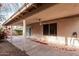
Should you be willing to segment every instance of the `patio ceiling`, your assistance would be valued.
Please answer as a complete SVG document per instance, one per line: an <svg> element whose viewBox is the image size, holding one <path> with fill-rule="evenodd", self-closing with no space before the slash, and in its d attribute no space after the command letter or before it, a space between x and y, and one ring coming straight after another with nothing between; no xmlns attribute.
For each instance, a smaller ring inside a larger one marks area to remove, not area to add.
<svg viewBox="0 0 79 59"><path fill-rule="evenodd" d="M55 20L56 19L60 18L67 17L79 14L79 4L75 4L73 3L71 4L35 4L31 6L29 6L31 7L27 9L20 14L16 17L14 18L9 22L6 24L8 25L12 24L17 25L22 25L22 20L25 19L26 19L26 23L29 24L35 23L40 21L38 20L41 19L41 21ZM17 20L16 21L16 19L17 19ZM21 22L18 22L19 21Z"/></svg>

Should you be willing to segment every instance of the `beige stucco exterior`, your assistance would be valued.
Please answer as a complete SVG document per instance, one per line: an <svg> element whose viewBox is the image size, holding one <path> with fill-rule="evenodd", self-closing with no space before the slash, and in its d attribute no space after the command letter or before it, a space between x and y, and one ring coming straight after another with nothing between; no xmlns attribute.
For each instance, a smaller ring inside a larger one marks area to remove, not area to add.
<svg viewBox="0 0 79 59"><path fill-rule="evenodd" d="M71 36L73 32L77 32L79 34L79 16L75 16L75 17L66 18L54 20L55 21L50 20L52 21L43 22L41 26L40 23L37 23L31 24L32 31L32 35L43 35L43 24L56 23L57 23L57 36ZM78 36L79 36L79 35L78 35Z"/></svg>
<svg viewBox="0 0 79 59"><path fill-rule="evenodd" d="M32 29L32 35L31 36L32 36L32 38L34 38L39 41L46 42L46 43L50 43L48 42L49 40L53 40L53 38L51 39L51 38L49 38L50 36L45 36L45 35L43 35L43 24L49 24L49 23L57 23L57 36L56 37L61 37L65 45L65 40L69 40L65 38L72 37L72 34L73 32L77 32L79 38L79 16L75 16L75 17L63 18L63 19L58 19L53 21L52 19L51 21L43 22L41 26L40 23L35 23L30 25ZM57 38L57 39L60 39L61 40L60 38ZM52 38L53 36L51 36ZM56 39L56 38L55 38Z"/></svg>
<svg viewBox="0 0 79 59"><path fill-rule="evenodd" d="M58 39L60 40L63 41L64 45L65 44L65 40L68 40L67 37L71 37L73 32L77 32L79 38L79 4L75 4L71 3L73 4L57 4L55 5L51 4L47 4L41 7L36 9L35 11L31 12L29 12L31 13L27 15L29 16L24 17L26 18L21 20L21 22L19 21L12 23L15 25L17 25L22 24L23 26L23 23L22 20L26 20L26 24L27 26L26 27L28 27L28 25L31 27L32 31L31 30L32 34L31 36L28 36L34 38L37 40L48 43L49 39L51 42L53 39ZM52 37L54 36L49 37L51 36L47 36L43 35L43 24L48 24L49 23L57 23L57 36L54 38ZM41 19L42 25L40 25L40 23L39 19ZM48 7L44 9L43 9L44 7ZM59 39L59 38L59 37L63 37L62 38ZM43 10L41 10L42 8ZM24 26L25 28L25 24Z"/></svg>
<svg viewBox="0 0 79 59"><path fill-rule="evenodd" d="M32 35L35 36L39 36L43 34L43 29L42 28L43 26L38 23L34 23L36 24L32 24Z"/></svg>

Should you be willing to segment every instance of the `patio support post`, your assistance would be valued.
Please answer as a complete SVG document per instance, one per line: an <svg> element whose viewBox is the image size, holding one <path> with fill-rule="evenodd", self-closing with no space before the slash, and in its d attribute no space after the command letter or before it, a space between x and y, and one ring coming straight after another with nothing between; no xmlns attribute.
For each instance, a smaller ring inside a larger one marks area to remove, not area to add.
<svg viewBox="0 0 79 59"><path fill-rule="evenodd" d="M23 37L26 38L26 22L27 21L23 20Z"/></svg>
<svg viewBox="0 0 79 59"><path fill-rule="evenodd" d="M12 39L13 31L13 26L11 24L11 41L12 43Z"/></svg>
<svg viewBox="0 0 79 59"><path fill-rule="evenodd" d="M23 44L23 50L25 53L25 49L26 37L26 20L23 20L23 36L24 38L22 46Z"/></svg>

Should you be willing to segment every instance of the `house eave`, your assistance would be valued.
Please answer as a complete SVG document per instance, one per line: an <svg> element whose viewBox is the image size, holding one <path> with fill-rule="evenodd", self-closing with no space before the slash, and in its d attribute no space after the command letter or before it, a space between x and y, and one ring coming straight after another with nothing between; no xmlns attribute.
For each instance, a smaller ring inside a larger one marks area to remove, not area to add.
<svg viewBox="0 0 79 59"><path fill-rule="evenodd" d="M26 3L17 11L7 20L1 25L5 26L6 25L16 17L20 14L25 10L29 8L32 4L35 4L33 3Z"/></svg>

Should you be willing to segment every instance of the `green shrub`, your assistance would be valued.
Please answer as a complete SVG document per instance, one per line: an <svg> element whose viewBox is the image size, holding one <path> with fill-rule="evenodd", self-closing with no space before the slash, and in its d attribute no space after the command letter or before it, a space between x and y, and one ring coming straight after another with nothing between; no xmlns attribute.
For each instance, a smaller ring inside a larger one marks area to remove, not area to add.
<svg viewBox="0 0 79 59"><path fill-rule="evenodd" d="M22 30L15 30L16 34L18 35L22 35Z"/></svg>

